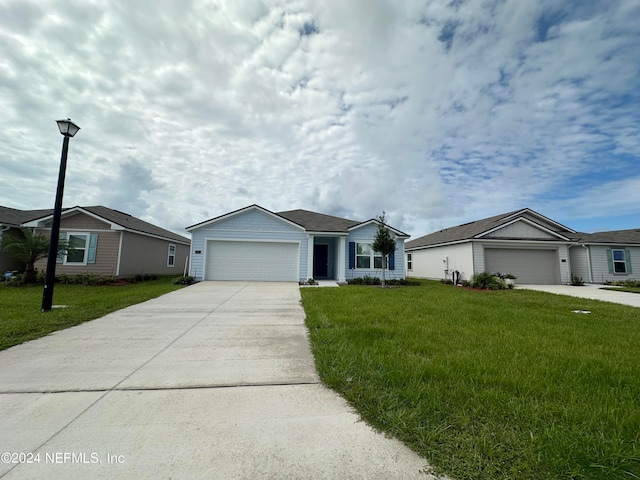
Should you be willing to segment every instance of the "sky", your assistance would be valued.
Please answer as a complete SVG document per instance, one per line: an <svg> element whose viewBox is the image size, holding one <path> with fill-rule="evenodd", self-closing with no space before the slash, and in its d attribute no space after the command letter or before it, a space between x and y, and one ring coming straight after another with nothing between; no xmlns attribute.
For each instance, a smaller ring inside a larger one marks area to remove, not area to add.
<svg viewBox="0 0 640 480"><path fill-rule="evenodd" d="M365 221L384 212L390 225L416 237L447 227L527 207L580 232L640 228L640 0L402 0L68 0L63 3L46 0L0 0L0 205L21 209L53 208L62 142L55 120L69 117L82 128L70 142L63 206L105 205L185 235L185 227L255 203L272 211L303 209Z"/></svg>

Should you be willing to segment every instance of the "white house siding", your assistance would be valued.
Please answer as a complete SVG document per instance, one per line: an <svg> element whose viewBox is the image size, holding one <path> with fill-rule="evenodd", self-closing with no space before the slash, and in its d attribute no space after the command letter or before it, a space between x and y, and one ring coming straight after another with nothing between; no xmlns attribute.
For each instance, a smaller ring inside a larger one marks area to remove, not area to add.
<svg viewBox="0 0 640 480"><path fill-rule="evenodd" d="M349 235L346 240L345 265L346 278L347 280L360 277L368 276L382 278L382 269L373 269L375 268L365 269L359 268L349 269L349 242L372 243L376 235L378 228L376 224L369 224L352 231ZM394 254L395 270L385 270L385 279L398 279L405 278L404 239L397 239L396 244L396 249Z"/></svg>
<svg viewBox="0 0 640 480"><path fill-rule="evenodd" d="M590 282L591 278L589 270L589 262L588 247L583 247L579 245L573 245L569 250L570 272L571 274L582 278L584 282Z"/></svg>
<svg viewBox="0 0 640 480"><path fill-rule="evenodd" d="M474 273L486 272L484 248L526 249L548 249L557 250L558 256L560 283L570 283L570 278L569 255L567 245L563 244L546 245L543 243L513 241L515 242L501 241L490 242L482 241L473 241L473 250Z"/></svg>
<svg viewBox="0 0 640 480"><path fill-rule="evenodd" d="M300 266L299 278L301 282L308 278L307 269L308 249L307 234L302 229L257 210L249 210L225 219L191 230L192 238L190 275L202 281L206 266L205 264L207 240L235 240L276 241L299 242Z"/></svg>
<svg viewBox="0 0 640 480"><path fill-rule="evenodd" d="M412 270L407 270L407 275L412 277L436 279L444 279L447 262L442 259L448 259L448 272L457 271L461 273L461 279L470 279L473 274L473 248L470 242L459 244L449 245L406 252L412 254Z"/></svg>
<svg viewBox="0 0 640 480"><path fill-rule="evenodd" d="M589 247L590 253L592 266L593 278L594 283L603 283L606 281L622 281L627 279L640 280L640 247L624 246L605 246L593 245ZM609 273L608 261L606 251L611 248L618 249L625 249L630 251L632 270L632 274L613 274Z"/></svg>

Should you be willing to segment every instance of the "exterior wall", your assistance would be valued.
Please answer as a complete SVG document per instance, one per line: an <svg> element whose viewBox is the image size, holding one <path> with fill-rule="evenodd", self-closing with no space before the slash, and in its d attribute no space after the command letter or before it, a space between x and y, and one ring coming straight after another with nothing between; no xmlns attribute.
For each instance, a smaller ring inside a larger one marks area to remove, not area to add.
<svg viewBox="0 0 640 480"><path fill-rule="evenodd" d="M166 275L174 275L178 276L183 274L185 265L185 261L189 253L189 246L171 241L133 233L131 232L122 232L122 240L120 266L118 276L124 276L142 273ZM176 247L174 267L167 266L169 245L175 245Z"/></svg>
<svg viewBox="0 0 640 480"><path fill-rule="evenodd" d="M584 248L579 245L573 245L569 250L570 270L570 274L580 277L586 282L591 282L592 278L590 271L588 249L589 247Z"/></svg>
<svg viewBox="0 0 640 480"><path fill-rule="evenodd" d="M367 276L382 278L382 269L376 269L372 268L366 269L359 268L349 269L349 254L348 250L350 242L373 243L378 228L376 224L368 224L351 232L346 240L347 244L347 251L345 255L345 271L347 280L360 277ZM395 270L385 269L385 279L400 279L405 278L405 262L404 239L397 238L396 241L396 249L394 254Z"/></svg>
<svg viewBox="0 0 640 480"><path fill-rule="evenodd" d="M473 250L474 273L480 273L485 271L485 261L484 248L501 248L499 247L514 249L512 248L523 249L549 249L558 251L558 255L560 282L564 284L570 282L570 268L568 248L566 244L553 244L516 241L511 242L505 241L488 242L484 241L473 241Z"/></svg>
<svg viewBox="0 0 640 480"><path fill-rule="evenodd" d="M444 274L447 267L447 262L443 262L443 259L448 259L448 272L459 271L462 279L470 280L474 273L473 260L473 249L471 241L466 243L436 247L418 250L406 253L412 253L412 270L407 270L407 275L420 278L439 279L450 278L449 274Z"/></svg>
<svg viewBox="0 0 640 480"><path fill-rule="evenodd" d="M92 273L106 275L117 275L117 263L120 238L120 232L116 232L104 230L100 231L90 231L77 228L67 229L65 224L64 230L61 225L60 233L77 232L98 234L98 240L96 254L96 262L92 264L80 265L76 265L56 264L56 274L69 274ZM35 266L39 270L46 271L47 258L38 261ZM46 236L50 236L50 230L39 230L37 232Z"/></svg>
<svg viewBox="0 0 640 480"><path fill-rule="evenodd" d="M73 215L61 218L60 229L68 229L80 231L95 230L110 230L111 226L110 224L83 213L78 213ZM52 224L52 220L46 223L46 228L51 228Z"/></svg>
<svg viewBox="0 0 640 480"><path fill-rule="evenodd" d="M640 280L640 247L636 246L604 246L593 245L589 246L594 283L603 283L606 281L621 281L629 279ZM615 274L609 273L608 261L606 251L611 248L617 248L629 250L631 255L632 274Z"/></svg>
<svg viewBox="0 0 640 480"><path fill-rule="evenodd" d="M307 272L309 249L306 232L302 229L257 210L249 210L223 220L192 230L190 274L196 278L202 280L206 265L205 266L207 240L225 239L230 240L283 241L298 242L300 255L299 262L299 281L304 281L312 275Z"/></svg>

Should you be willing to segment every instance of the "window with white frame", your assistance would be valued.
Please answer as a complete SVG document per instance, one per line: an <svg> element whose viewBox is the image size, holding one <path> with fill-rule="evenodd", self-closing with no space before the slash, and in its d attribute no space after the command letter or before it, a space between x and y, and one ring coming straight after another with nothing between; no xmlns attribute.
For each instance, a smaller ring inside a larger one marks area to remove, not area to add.
<svg viewBox="0 0 640 480"><path fill-rule="evenodd" d="M626 266L625 251L621 249L612 249L613 271L615 273L627 273Z"/></svg>
<svg viewBox="0 0 640 480"><path fill-rule="evenodd" d="M168 253L167 266L172 268L175 264L175 258L176 246L172 244L171 243L168 247Z"/></svg>
<svg viewBox="0 0 640 480"><path fill-rule="evenodd" d="M412 270L412 253L408 253L407 256L407 266L408 270Z"/></svg>
<svg viewBox="0 0 640 480"><path fill-rule="evenodd" d="M379 252L375 252L372 248L370 243L356 243L356 268L368 269L371 268L380 269L382 268L382 256Z"/></svg>
<svg viewBox="0 0 640 480"><path fill-rule="evenodd" d="M69 248L66 253L64 264L87 264L87 254L89 239L89 234L85 233L69 233L67 239Z"/></svg>

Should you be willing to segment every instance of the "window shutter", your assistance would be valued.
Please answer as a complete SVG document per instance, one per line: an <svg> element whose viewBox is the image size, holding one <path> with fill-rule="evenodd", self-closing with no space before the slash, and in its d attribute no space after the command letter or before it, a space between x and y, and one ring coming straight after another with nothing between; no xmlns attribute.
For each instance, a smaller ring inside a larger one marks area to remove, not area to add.
<svg viewBox="0 0 640 480"><path fill-rule="evenodd" d="M625 254L625 260L626 272L627 274L631 274L632 272L632 267L630 251L626 249L624 250Z"/></svg>
<svg viewBox="0 0 640 480"><path fill-rule="evenodd" d="M88 248L87 257L87 264L96 264L96 257L98 238L98 234L90 234L89 244Z"/></svg>
<svg viewBox="0 0 640 480"><path fill-rule="evenodd" d="M349 269L354 269L355 267L355 242L349 242Z"/></svg>
<svg viewBox="0 0 640 480"><path fill-rule="evenodd" d="M389 270L395 270L395 252L394 252L389 255Z"/></svg>
<svg viewBox="0 0 640 480"><path fill-rule="evenodd" d="M65 249L61 250L59 247L56 259L56 263L58 264L62 264L63 262L66 251ZM59 236L59 244L66 241L67 237L66 233L60 233Z"/></svg>
<svg viewBox="0 0 640 480"><path fill-rule="evenodd" d="M612 274L614 273L613 260L612 251L611 249L607 249L606 251L608 266L609 273Z"/></svg>

